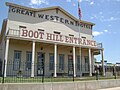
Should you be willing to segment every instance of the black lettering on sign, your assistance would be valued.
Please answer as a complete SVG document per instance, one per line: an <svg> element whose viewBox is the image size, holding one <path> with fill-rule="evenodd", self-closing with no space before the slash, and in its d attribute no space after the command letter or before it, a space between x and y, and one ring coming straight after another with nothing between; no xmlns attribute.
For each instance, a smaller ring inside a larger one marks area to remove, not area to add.
<svg viewBox="0 0 120 90"><path fill-rule="evenodd" d="M38 14L39 19L40 18L44 18L44 14Z"/></svg>
<svg viewBox="0 0 120 90"><path fill-rule="evenodd" d="M54 17L52 16L50 16L50 20L54 20Z"/></svg>
<svg viewBox="0 0 120 90"><path fill-rule="evenodd" d="M58 16L54 16L56 19L57 22L59 17Z"/></svg>
<svg viewBox="0 0 120 90"><path fill-rule="evenodd" d="M25 15L28 15L29 17L29 11L27 11L26 10Z"/></svg>
<svg viewBox="0 0 120 90"><path fill-rule="evenodd" d="M45 15L45 19L49 20L49 15Z"/></svg>
<svg viewBox="0 0 120 90"><path fill-rule="evenodd" d="M22 9L21 12L21 14L24 14L25 12L26 11Z"/></svg>
<svg viewBox="0 0 120 90"><path fill-rule="evenodd" d="M10 9L13 11L11 12L16 12L15 9L15 8Z"/></svg>

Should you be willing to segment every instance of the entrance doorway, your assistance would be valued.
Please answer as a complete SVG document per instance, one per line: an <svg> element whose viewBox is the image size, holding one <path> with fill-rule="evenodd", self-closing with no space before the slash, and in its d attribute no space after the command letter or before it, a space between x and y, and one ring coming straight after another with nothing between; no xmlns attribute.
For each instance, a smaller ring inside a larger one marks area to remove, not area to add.
<svg viewBox="0 0 120 90"><path fill-rule="evenodd" d="M44 74L44 69L45 71L44 67L45 63L44 65L45 61L45 54L41 52L38 52L37 59L37 76L43 76Z"/></svg>
<svg viewBox="0 0 120 90"><path fill-rule="evenodd" d="M73 74L73 56L72 55L68 55L68 76L72 76Z"/></svg>

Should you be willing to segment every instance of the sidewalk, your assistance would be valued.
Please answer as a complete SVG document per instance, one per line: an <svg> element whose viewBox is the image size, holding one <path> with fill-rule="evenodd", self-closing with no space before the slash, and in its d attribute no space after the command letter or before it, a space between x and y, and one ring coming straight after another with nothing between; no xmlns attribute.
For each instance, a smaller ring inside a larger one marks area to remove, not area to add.
<svg viewBox="0 0 120 90"><path fill-rule="evenodd" d="M102 89L97 89L100 90L120 90L120 87L114 87L116 88L112 88Z"/></svg>

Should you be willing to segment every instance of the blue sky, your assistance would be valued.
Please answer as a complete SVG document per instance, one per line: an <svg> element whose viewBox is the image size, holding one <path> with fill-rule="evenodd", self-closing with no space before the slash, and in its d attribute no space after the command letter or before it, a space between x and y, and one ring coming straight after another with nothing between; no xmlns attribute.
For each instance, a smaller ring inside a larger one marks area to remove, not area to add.
<svg viewBox="0 0 120 90"><path fill-rule="evenodd" d="M96 24L93 29L93 31L94 39L99 42L102 42L104 47L104 58L109 62L113 63L120 62L120 0L81 0L80 3L81 8L82 12L82 20L84 20L92 22ZM5 2L10 2L26 6L36 8L41 8L53 6L59 6L66 10L67 11L74 16L78 18L78 5L77 7L78 0L0 0L0 30L2 26L2 23L3 19L7 18L8 11L8 7L6 5L5 7ZM97 57L98 61L101 59L101 56L99 56Z"/></svg>

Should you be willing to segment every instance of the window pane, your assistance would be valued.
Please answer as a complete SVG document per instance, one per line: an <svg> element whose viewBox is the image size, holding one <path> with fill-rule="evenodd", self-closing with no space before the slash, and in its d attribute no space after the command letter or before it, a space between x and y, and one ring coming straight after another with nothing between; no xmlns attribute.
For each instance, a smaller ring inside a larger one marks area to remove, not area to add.
<svg viewBox="0 0 120 90"><path fill-rule="evenodd" d="M89 57L87 56L85 56L85 71L89 71Z"/></svg>
<svg viewBox="0 0 120 90"><path fill-rule="evenodd" d="M77 70L80 70L80 56L77 56Z"/></svg>
<svg viewBox="0 0 120 90"><path fill-rule="evenodd" d="M32 52L27 52L26 55L26 70L30 70L31 69L32 59Z"/></svg>
<svg viewBox="0 0 120 90"><path fill-rule="evenodd" d="M64 70L64 56L65 55L61 54L59 56L59 70Z"/></svg>
<svg viewBox="0 0 120 90"><path fill-rule="evenodd" d="M54 54L49 54L49 70L54 70Z"/></svg>
<svg viewBox="0 0 120 90"><path fill-rule="evenodd" d="M21 55L21 51L14 51L14 55L13 68L15 70L19 70L20 68Z"/></svg>

